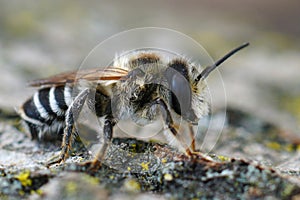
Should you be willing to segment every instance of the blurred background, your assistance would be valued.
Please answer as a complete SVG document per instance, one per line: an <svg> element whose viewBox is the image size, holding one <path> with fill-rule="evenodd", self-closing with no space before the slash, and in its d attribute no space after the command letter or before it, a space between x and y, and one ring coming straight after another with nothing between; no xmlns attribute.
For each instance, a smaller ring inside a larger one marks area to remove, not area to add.
<svg viewBox="0 0 300 200"><path fill-rule="evenodd" d="M115 34L129 29L148 26L174 29L191 37L199 43L206 49L213 59L217 59L233 48L244 42L250 42L251 46L236 55L225 63L220 69L225 86L228 106L239 109L276 124L285 129L298 134L300 125L300 31L300 15L299 10L300 4L299 0L279 1L246 1L230 0L224 1L218 0L212 1L206 0L198 1L194 0L186 1L173 0L161 1L104 1L60 1L56 0L46 1L0 1L0 108L11 109L20 106L35 90L26 86L27 81L55 74L64 71L78 69L82 61L93 48L102 41ZM212 90L219 90L211 85Z"/></svg>

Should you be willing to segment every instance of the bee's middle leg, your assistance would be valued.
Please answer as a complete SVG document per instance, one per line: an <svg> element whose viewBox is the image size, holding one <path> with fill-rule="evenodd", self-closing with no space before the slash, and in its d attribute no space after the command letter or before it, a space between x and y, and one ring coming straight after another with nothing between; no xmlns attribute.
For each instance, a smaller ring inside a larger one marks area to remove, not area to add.
<svg viewBox="0 0 300 200"><path fill-rule="evenodd" d="M103 130L104 136L104 143L102 146L98 151L94 159L94 160L86 162L82 165L90 165L90 170L96 170L101 167L102 162L106 154L107 149L111 143L113 135L113 127L115 124L114 120L112 118L106 117L104 124Z"/></svg>
<svg viewBox="0 0 300 200"><path fill-rule="evenodd" d="M74 141L75 127L75 123L82 109L85 102L90 91L89 89L85 89L77 95L72 103L69 107L66 114L65 121L66 126L64 130L64 133L62 143L62 147L61 152L58 158L52 161L48 161L46 165L47 165L47 167L51 166L51 165L63 162L67 158L72 145L73 139Z"/></svg>

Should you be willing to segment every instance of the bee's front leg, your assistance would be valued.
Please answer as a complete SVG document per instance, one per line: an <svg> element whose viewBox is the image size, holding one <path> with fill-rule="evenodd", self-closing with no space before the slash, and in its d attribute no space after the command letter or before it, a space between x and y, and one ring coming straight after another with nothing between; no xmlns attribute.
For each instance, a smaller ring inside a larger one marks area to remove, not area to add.
<svg viewBox="0 0 300 200"><path fill-rule="evenodd" d="M208 161L208 162L213 160L208 156L199 151L196 150L196 146L195 135L192 125L192 124L187 125L189 126L189 131L192 142L191 143L191 147L190 145L191 150L190 154L192 157L197 159L199 157L203 160Z"/></svg>
<svg viewBox="0 0 300 200"><path fill-rule="evenodd" d="M192 139L191 145L191 149L194 153L196 150L195 135L193 128L191 124L187 125L189 126L189 130L191 141Z"/></svg>
<svg viewBox="0 0 300 200"><path fill-rule="evenodd" d="M166 103L162 99L158 98L154 100L153 105L156 104L160 105L161 107L162 114L166 124L170 130L171 132L179 142L182 147L184 148L187 155L192 158L200 158L208 162L213 160L200 152L196 152L195 149L195 142L193 137L193 139L191 147L188 146L181 134L178 134L178 132L175 127L171 114L168 108ZM190 132L191 136L194 137L194 132ZM190 127L190 131L192 131L192 127Z"/></svg>
<svg viewBox="0 0 300 200"><path fill-rule="evenodd" d="M47 162L46 165L48 167L54 164L60 163L65 161L65 160L68 156L72 143L74 139L75 129L75 123L82 109L85 102L90 91L89 89L85 89L76 96L74 100L69 107L66 113L65 122L65 126L62 144L62 147L61 152L58 158Z"/></svg>
<svg viewBox="0 0 300 200"><path fill-rule="evenodd" d="M165 122L171 132L179 142L181 146L185 149L187 155L190 156L192 155L190 148L182 137L182 135L178 134L178 132L173 121L171 114L166 103L161 98L157 98L152 102L152 106L153 105L157 104L161 106L161 111Z"/></svg>

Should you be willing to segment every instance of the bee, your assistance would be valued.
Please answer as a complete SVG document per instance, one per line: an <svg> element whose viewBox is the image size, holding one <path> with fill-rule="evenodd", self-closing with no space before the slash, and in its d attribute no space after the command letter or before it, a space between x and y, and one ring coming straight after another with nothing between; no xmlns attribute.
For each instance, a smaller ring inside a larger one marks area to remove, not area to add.
<svg viewBox="0 0 300 200"><path fill-rule="evenodd" d="M166 127L182 146L185 150L187 155L191 156L196 152L194 134L190 127L190 134L192 141L191 145L184 144L182 136L178 131L173 119L174 115L179 116L191 126L196 124L203 116L208 114L209 110L208 92L206 80L209 74L228 58L240 50L249 45L249 43L245 43L231 51L212 65L205 68L201 71L201 67L181 57L178 57L168 60L162 56L157 52L151 50L138 51L130 55L121 56L116 58L112 65L104 69L96 68L63 73L58 75L43 79L36 80L29 83L30 86L39 88L37 92L22 105L18 111L24 123L28 128L33 139L44 140L52 138L62 138L61 152L58 158L54 161L48 163L48 166L58 163L64 162L67 158L77 131L75 125L76 120L84 105L86 103L96 116L104 120L103 131L104 143L91 163L93 167L100 166L107 149L111 143L113 136L113 127L121 120L129 119L141 124L149 124L161 114ZM79 81L84 81L88 83L88 87L81 88L74 98L71 93L78 89L76 83Z"/></svg>

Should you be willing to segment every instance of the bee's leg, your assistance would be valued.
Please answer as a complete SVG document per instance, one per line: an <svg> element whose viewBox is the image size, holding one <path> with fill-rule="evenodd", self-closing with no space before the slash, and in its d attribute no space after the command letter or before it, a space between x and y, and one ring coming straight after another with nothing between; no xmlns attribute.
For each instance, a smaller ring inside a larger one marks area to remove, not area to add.
<svg viewBox="0 0 300 200"><path fill-rule="evenodd" d="M100 148L91 164L90 169L96 169L100 167L101 165L101 163L105 156L107 149L111 143L113 135L113 127L115 124L114 120L110 118L106 118L104 124L103 130L104 136L104 143L102 147Z"/></svg>
<svg viewBox="0 0 300 200"><path fill-rule="evenodd" d="M90 90L89 89L85 89L76 96L74 100L69 107L66 113L65 122L65 126L62 144L62 147L61 152L59 157L53 161L49 161L46 166L50 166L54 164L63 162L67 157L73 141L75 132L75 123L82 109L87 97L90 92Z"/></svg>
<svg viewBox="0 0 300 200"><path fill-rule="evenodd" d="M176 129L170 112L166 104L162 99L158 98L154 100L153 104L159 104L161 107L162 114L166 124L172 133L175 137L180 143L185 150L187 155L192 158L199 158L199 157L203 160L207 161L208 162L212 161L212 159L205 155L200 152L195 152L192 148L192 151L189 146L190 145L187 145L184 139L183 137L182 139L182 135L178 134L177 130ZM190 147L193 148L195 147Z"/></svg>
<svg viewBox="0 0 300 200"><path fill-rule="evenodd" d="M201 158L206 160L207 161L212 161L212 160L209 156L205 155L201 152L200 151L196 151L196 147L195 134L193 129L192 124L187 125L189 126L189 128L190 136L192 140L190 148L191 148L191 154L197 158L197 157L201 157Z"/></svg>
<svg viewBox="0 0 300 200"><path fill-rule="evenodd" d="M191 151L189 146L187 145L185 141L182 137L182 135L178 134L178 131L176 130L175 125L172 118L171 114L168 108L166 103L162 99L158 98L157 99L156 98L152 104L157 104L161 106L161 108L162 114L166 124L167 125L169 129L175 137L180 143L185 150L187 155L190 156L192 156L192 151Z"/></svg>
<svg viewBox="0 0 300 200"><path fill-rule="evenodd" d="M191 124L187 125L189 126L189 130L190 136L192 140L191 142L191 146L190 146L192 151L195 152L196 150L195 138L195 134L193 128Z"/></svg>

